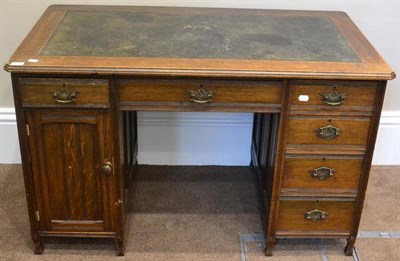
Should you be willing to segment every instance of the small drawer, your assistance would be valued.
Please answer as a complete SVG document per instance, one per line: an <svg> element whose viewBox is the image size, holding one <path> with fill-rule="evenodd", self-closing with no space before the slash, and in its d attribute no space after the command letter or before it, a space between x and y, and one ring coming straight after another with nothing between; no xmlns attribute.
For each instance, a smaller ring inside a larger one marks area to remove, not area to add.
<svg viewBox="0 0 400 261"><path fill-rule="evenodd" d="M317 235L323 232L328 234L330 233L347 234L351 231L355 205L354 201L340 201L316 199L310 200L297 200L285 199L280 201L279 214L277 221L277 234L310 235L314 234Z"/></svg>
<svg viewBox="0 0 400 261"><path fill-rule="evenodd" d="M283 182L283 188L295 188L336 189L358 190L359 181L362 168L363 158L361 157L355 158L327 157L320 156L319 158L315 157L311 158L299 157L287 157L285 160Z"/></svg>
<svg viewBox="0 0 400 261"><path fill-rule="evenodd" d="M109 81L106 79L81 79L59 78L21 78L19 88L22 100L22 105L25 107L96 107L105 108L109 107Z"/></svg>
<svg viewBox="0 0 400 261"><path fill-rule="evenodd" d="M290 117L288 121L285 133L287 144L306 144L319 145L323 144L330 145L359 145L366 146L370 123L370 118L368 117L357 118L343 117Z"/></svg>
<svg viewBox="0 0 400 261"><path fill-rule="evenodd" d="M291 96L290 101L292 105L315 105L322 109L331 109L335 110L350 106L354 106L356 111L358 106L360 110L363 106L363 110L372 110L375 102L375 98L377 87L377 83L371 82L334 82L326 81L322 82L304 81L297 81L292 83L291 88ZM307 109L311 108L302 108Z"/></svg>
<svg viewBox="0 0 400 261"><path fill-rule="evenodd" d="M153 107L157 105L166 107L191 107L196 108L198 105L205 109L216 108L219 106L233 110L245 106L249 108L253 107L260 111L268 111L268 108L276 108L280 111L283 86L281 81L247 81L225 80L192 80L162 79L123 79L119 81L119 95L122 106L140 106L152 103Z"/></svg>

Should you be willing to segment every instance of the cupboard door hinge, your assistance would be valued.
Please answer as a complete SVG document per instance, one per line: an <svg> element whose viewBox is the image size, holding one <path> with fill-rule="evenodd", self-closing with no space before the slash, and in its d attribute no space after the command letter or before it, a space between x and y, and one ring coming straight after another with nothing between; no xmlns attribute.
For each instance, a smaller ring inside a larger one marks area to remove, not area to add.
<svg viewBox="0 0 400 261"><path fill-rule="evenodd" d="M36 211L35 213L37 221L40 221L40 215L39 211Z"/></svg>
<svg viewBox="0 0 400 261"><path fill-rule="evenodd" d="M27 136L30 136L30 129L28 124L26 124L26 130Z"/></svg>

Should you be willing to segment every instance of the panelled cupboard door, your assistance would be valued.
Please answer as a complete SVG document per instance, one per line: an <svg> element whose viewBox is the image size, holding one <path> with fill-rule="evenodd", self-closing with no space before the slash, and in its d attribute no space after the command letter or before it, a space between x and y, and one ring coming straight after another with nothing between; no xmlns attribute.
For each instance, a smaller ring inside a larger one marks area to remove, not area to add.
<svg viewBox="0 0 400 261"><path fill-rule="evenodd" d="M29 129L29 142L32 168L38 212L36 214L41 231L59 232L63 233L74 232L103 232L111 230L110 209L112 190L111 181L112 171L106 171L102 169L104 162L111 161L109 157L111 151L108 147L109 116L107 112L97 111L35 111L26 113Z"/></svg>

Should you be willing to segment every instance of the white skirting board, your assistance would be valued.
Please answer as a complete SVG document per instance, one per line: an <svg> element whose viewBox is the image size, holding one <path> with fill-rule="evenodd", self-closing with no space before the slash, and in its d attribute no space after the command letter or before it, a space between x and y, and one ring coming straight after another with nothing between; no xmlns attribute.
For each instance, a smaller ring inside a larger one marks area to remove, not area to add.
<svg viewBox="0 0 400 261"><path fill-rule="evenodd" d="M140 112L138 116L139 148L138 161L142 164L175 165L248 165L250 161L250 145L253 117L251 113L189 113L157 112ZM373 161L373 165L400 165L400 110L391 112L383 112L381 119ZM0 108L0 163L20 163L20 159L18 139L14 109L6 108Z"/></svg>
<svg viewBox="0 0 400 261"><path fill-rule="evenodd" d="M400 165L400 111L384 111L381 115L380 123L379 127L377 140L375 146L374 154L372 164L375 165Z"/></svg>
<svg viewBox="0 0 400 261"><path fill-rule="evenodd" d="M17 129L15 111L13 108L0 108L0 164L5 163L20 163L21 161L19 149L19 145Z"/></svg>

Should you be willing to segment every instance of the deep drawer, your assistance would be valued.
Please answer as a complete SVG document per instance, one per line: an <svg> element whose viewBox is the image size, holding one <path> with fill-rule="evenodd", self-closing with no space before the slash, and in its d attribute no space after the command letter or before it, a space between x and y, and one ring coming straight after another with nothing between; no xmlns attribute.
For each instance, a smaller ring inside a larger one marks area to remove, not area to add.
<svg viewBox="0 0 400 261"><path fill-rule="evenodd" d="M22 105L25 107L102 107L100 108L109 107L109 81L106 79L81 79L59 78L21 78L19 88L22 100Z"/></svg>
<svg viewBox="0 0 400 261"><path fill-rule="evenodd" d="M340 189L357 190L361 173L363 160L361 157L357 158L342 158L338 157L334 158L321 156L320 158L287 157L285 161L283 181L283 188L297 188L334 189Z"/></svg>
<svg viewBox="0 0 400 261"><path fill-rule="evenodd" d="M300 81L296 82L293 82L291 86L291 96L290 103L293 105L317 105L321 106L320 109L330 109L334 110L349 106L364 107L363 110L372 110L374 105L376 92L377 88L377 84L373 82L334 82L326 81L322 82L304 81ZM308 101L301 101L300 95L305 95L309 97Z"/></svg>
<svg viewBox="0 0 400 261"><path fill-rule="evenodd" d="M328 117L290 117L286 127L287 131L285 132L287 144L308 144L319 145L323 144L330 145L366 145L367 141L370 123L370 117L361 118L339 117L340 118Z"/></svg>
<svg viewBox="0 0 400 261"><path fill-rule="evenodd" d="M328 234L333 234L344 235L349 234L352 227L352 223L354 214L354 201L314 200L280 200L279 215L277 222L277 235L281 234L290 235L318 235L322 232Z"/></svg>
<svg viewBox="0 0 400 261"><path fill-rule="evenodd" d="M152 103L153 107L158 105L163 106L200 106L202 108L222 106L229 107L233 110L245 106L251 108L257 108L261 111L268 110L267 108L281 108L281 99L283 88L281 81L247 81L225 80L188 80L166 79L123 79L119 81L119 95L122 106L139 106Z"/></svg>

